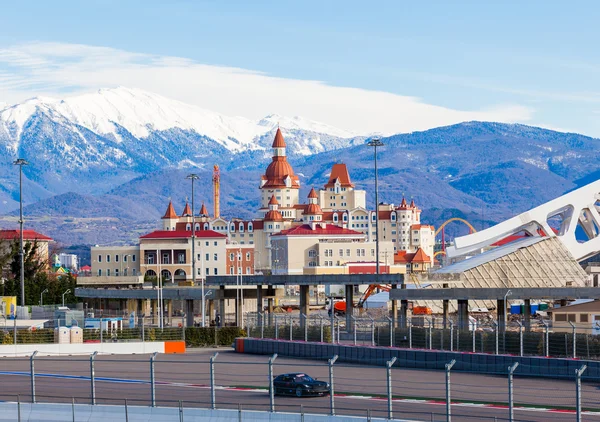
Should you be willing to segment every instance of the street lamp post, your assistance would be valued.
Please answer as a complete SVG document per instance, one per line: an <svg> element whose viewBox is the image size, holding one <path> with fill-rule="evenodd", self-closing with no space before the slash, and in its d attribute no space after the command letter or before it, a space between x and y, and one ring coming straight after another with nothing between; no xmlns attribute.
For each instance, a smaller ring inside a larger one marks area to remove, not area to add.
<svg viewBox="0 0 600 422"><path fill-rule="evenodd" d="M19 191L20 213L19 223L20 225L20 247L19 251L20 261L20 276L21 298L21 306L25 306L25 296L24 273L24 261L23 238L23 222L24 224L23 215L22 186L22 172L23 166L29 164L25 159L19 158L12 163L19 166Z"/></svg>
<svg viewBox="0 0 600 422"><path fill-rule="evenodd" d="M194 207L195 203L194 196L194 181L199 179L199 175L192 173L185 177L192 181L192 206L191 204L192 212L192 271L193 275L192 279L195 283L196 277L196 265L195 242L195 220ZM201 285L202 303L201 307L202 319L202 327L206 327L205 314L205 302L206 302L204 294L204 280L201 276Z"/></svg>
<svg viewBox="0 0 600 422"><path fill-rule="evenodd" d="M48 292L48 289L47 288L43 290L40 295L40 306L43 306L43 294Z"/></svg>
<svg viewBox="0 0 600 422"><path fill-rule="evenodd" d="M503 320L504 326L504 330L506 330L507 322L507 297L511 295L512 295L512 291L510 289L505 293L504 298L504 303L503 301L504 310L504 322Z"/></svg>
<svg viewBox="0 0 600 422"><path fill-rule="evenodd" d="M65 295L71 292L71 291L72 290L68 289L62 294L62 305L64 308L65 304Z"/></svg>
<svg viewBox="0 0 600 422"><path fill-rule="evenodd" d="M379 264L379 223L378 207L379 203L378 198L378 178L377 155L377 148L385 145L382 143L380 139L376 138L368 142L367 145L374 148L374 160L375 182L375 220L376 228L375 232L376 238L376 284L379 284L380 265ZM369 221L369 226L371 223Z"/></svg>

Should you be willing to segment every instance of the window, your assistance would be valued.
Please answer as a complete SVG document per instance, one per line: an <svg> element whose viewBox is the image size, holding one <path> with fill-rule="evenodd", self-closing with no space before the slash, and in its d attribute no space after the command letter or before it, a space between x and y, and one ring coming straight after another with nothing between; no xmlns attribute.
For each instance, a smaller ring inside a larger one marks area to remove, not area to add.
<svg viewBox="0 0 600 422"><path fill-rule="evenodd" d="M118 277L119 275L119 269L115 269L115 276Z"/></svg>
<svg viewBox="0 0 600 422"><path fill-rule="evenodd" d="M246 255L246 259L248 262L251 258L251 256L249 252L247 252Z"/></svg>
<svg viewBox="0 0 600 422"><path fill-rule="evenodd" d="M371 256L374 257L375 255L375 249L371 249Z"/></svg>
<svg viewBox="0 0 600 422"><path fill-rule="evenodd" d="M149 254L147 257L147 263L151 265L155 264L154 263L154 256L153 254Z"/></svg>
<svg viewBox="0 0 600 422"><path fill-rule="evenodd" d="M106 255L106 261L107 263L110 262L110 255Z"/></svg>
<svg viewBox="0 0 600 422"><path fill-rule="evenodd" d="M170 264L170 259L168 258L170 258L168 253L163 253L162 260L162 264Z"/></svg>
<svg viewBox="0 0 600 422"><path fill-rule="evenodd" d="M98 255L98 260L97 260L100 264L102 261L102 255Z"/></svg>
<svg viewBox="0 0 600 422"><path fill-rule="evenodd" d="M132 256L132 262L136 262L136 256L134 253Z"/></svg>
<svg viewBox="0 0 600 422"><path fill-rule="evenodd" d="M128 274L128 270L126 267L123 272L123 276L127 276Z"/></svg>
<svg viewBox="0 0 600 422"><path fill-rule="evenodd" d="M98 275L99 277L102 276L102 270L100 269L98 269Z"/></svg>
<svg viewBox="0 0 600 422"><path fill-rule="evenodd" d="M132 275L135 276L137 275L137 271L134 267L132 270Z"/></svg>
<svg viewBox="0 0 600 422"><path fill-rule="evenodd" d="M124 255L123 257L123 261L126 262L127 262L127 259L128 255Z"/></svg>
<svg viewBox="0 0 600 422"><path fill-rule="evenodd" d="M587 324L588 320L589 315L587 314L580 314L580 322L586 322Z"/></svg>
<svg viewBox="0 0 600 422"><path fill-rule="evenodd" d="M205 256L205 261L209 261L209 253L206 253Z"/></svg>
<svg viewBox="0 0 600 422"><path fill-rule="evenodd" d="M110 269L107 269L107 276L110 276Z"/></svg>
<svg viewBox="0 0 600 422"><path fill-rule="evenodd" d="M185 253L178 253L178 263L181 264L185 263Z"/></svg>
<svg viewBox="0 0 600 422"><path fill-rule="evenodd" d="M197 223L195 225L195 231L200 231L200 225L201 224Z"/></svg>
<svg viewBox="0 0 600 422"><path fill-rule="evenodd" d="M311 258L316 257L317 254L316 250L312 249L310 251L309 249L308 256Z"/></svg>
<svg viewBox="0 0 600 422"><path fill-rule="evenodd" d="M115 262L119 262L119 256L117 253L115 256Z"/></svg>
<svg viewBox="0 0 600 422"><path fill-rule="evenodd" d="M239 232L244 232L244 224L242 221L239 225Z"/></svg>
<svg viewBox="0 0 600 422"><path fill-rule="evenodd" d="M567 320L570 322L576 322L576 314L567 314Z"/></svg>
<svg viewBox="0 0 600 422"><path fill-rule="evenodd" d="M253 225L252 223L248 223L248 232L252 232L253 230Z"/></svg>
<svg viewBox="0 0 600 422"><path fill-rule="evenodd" d="M188 223L186 225L186 231L191 231L191 225L192 224Z"/></svg>
<svg viewBox="0 0 600 422"><path fill-rule="evenodd" d="M218 254L216 253L214 253L214 261L217 261L218 259Z"/></svg>
<svg viewBox="0 0 600 422"><path fill-rule="evenodd" d="M343 217L343 221L346 222L348 221L348 217L347 214L344 214Z"/></svg>
<svg viewBox="0 0 600 422"><path fill-rule="evenodd" d="M214 246L217 246L217 241L214 241Z"/></svg>
<svg viewBox="0 0 600 422"><path fill-rule="evenodd" d="M234 259L234 254L232 253L230 253L229 256L230 261L233 261Z"/></svg>
<svg viewBox="0 0 600 422"><path fill-rule="evenodd" d="M209 269L210 268L206 268L205 272L207 276L208 275L210 274Z"/></svg>
<svg viewBox="0 0 600 422"><path fill-rule="evenodd" d="M249 275L251 274L251 269L250 267L246 267L246 274Z"/></svg>
<svg viewBox="0 0 600 422"><path fill-rule="evenodd" d="M349 257L351 256L351 249L346 249L346 256Z"/></svg>
<svg viewBox="0 0 600 422"><path fill-rule="evenodd" d="M209 247L207 246L209 246L209 242L207 240L205 243L205 246Z"/></svg>
<svg viewBox="0 0 600 422"><path fill-rule="evenodd" d="M214 268L214 275L218 275L218 269L216 268Z"/></svg>
<svg viewBox="0 0 600 422"><path fill-rule="evenodd" d="M230 267L230 275L234 275L234 268L232 267Z"/></svg>
<svg viewBox="0 0 600 422"><path fill-rule="evenodd" d="M344 249L339 249L339 256L342 257L344 256Z"/></svg>

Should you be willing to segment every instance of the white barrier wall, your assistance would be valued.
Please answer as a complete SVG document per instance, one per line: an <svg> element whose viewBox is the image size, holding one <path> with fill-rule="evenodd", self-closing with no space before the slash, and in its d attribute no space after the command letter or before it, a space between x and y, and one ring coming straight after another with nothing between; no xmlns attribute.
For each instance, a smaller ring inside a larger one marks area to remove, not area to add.
<svg viewBox="0 0 600 422"><path fill-rule="evenodd" d="M147 354L156 352L161 353L165 352L165 342L121 342L119 343L89 343L67 344L28 344L6 345L0 345L0 357L7 357L30 356L34 351L38 351L38 356L75 355L89 355L96 351L100 354Z"/></svg>
<svg viewBox="0 0 600 422"><path fill-rule="evenodd" d="M91 405L75 405L73 410L72 404L39 404L21 403L21 422L85 421L90 422L126 422L125 406ZM300 420L300 414L260 411L247 411L243 410L241 416L237 410L214 410L190 408L183 409L185 422L237 422L241 421L256 422L286 422ZM151 407L128 406L127 415L130 421L175 421L180 420L179 408ZM366 417L339 416L304 414L303 422L364 422ZM3 402L0 406L0 421L18 421L17 403ZM372 421L390 421L389 419L371 418ZM407 420L393 419L392 421L411 422Z"/></svg>

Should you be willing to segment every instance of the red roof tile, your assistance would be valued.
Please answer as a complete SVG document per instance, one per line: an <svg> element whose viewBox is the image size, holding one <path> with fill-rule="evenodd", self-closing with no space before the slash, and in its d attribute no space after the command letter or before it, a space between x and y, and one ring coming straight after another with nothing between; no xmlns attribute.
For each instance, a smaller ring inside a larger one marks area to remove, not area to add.
<svg viewBox="0 0 600 422"><path fill-rule="evenodd" d="M23 240L36 240L49 241L53 241L53 239L49 237L39 233L33 230L23 230ZM5 240L11 240L20 238L20 230L0 230L0 239Z"/></svg>
<svg viewBox="0 0 600 422"><path fill-rule="evenodd" d="M140 236L140 239L166 239L187 238L191 238L192 234L192 231L180 231L182 230L170 231L158 230L142 236ZM228 237L224 234L222 234L212 230L201 230L195 232L195 236L199 238L223 238Z"/></svg>
<svg viewBox="0 0 600 422"><path fill-rule="evenodd" d="M192 214L191 208L190 207L188 203L186 202L184 209L181 215L182 216L191 216Z"/></svg>
<svg viewBox="0 0 600 422"><path fill-rule="evenodd" d="M347 229L331 224L326 224L326 228L322 228L321 224L317 223L315 229L313 230L310 224L305 224L301 225L288 229L281 231L273 236L286 235L296 236L303 235L341 235L360 236L364 236L364 234L353 230Z"/></svg>
<svg viewBox="0 0 600 422"><path fill-rule="evenodd" d="M304 214L309 215L319 215L323 213L321 207L317 204L309 204L306 208L304 212Z"/></svg>
<svg viewBox="0 0 600 422"><path fill-rule="evenodd" d="M278 128L272 145L272 148L285 148L286 146L283 136L281 132L280 128Z"/></svg>
<svg viewBox="0 0 600 422"><path fill-rule="evenodd" d="M337 179L342 187L354 187L354 184L351 183L350 177L347 169L346 164L338 163L333 165L329 180L325 186L325 188L330 188L334 186Z"/></svg>
<svg viewBox="0 0 600 422"><path fill-rule="evenodd" d="M422 248L418 248L417 251L412 259L411 263L429 263L431 262L431 258L426 254L425 253Z"/></svg>
<svg viewBox="0 0 600 422"><path fill-rule="evenodd" d="M170 201L167 209L165 215L161 218L164 219L174 219L178 218L173 206L172 201Z"/></svg>
<svg viewBox="0 0 600 422"><path fill-rule="evenodd" d="M272 195L269 202L269 205L279 205L279 204L276 198L275 199L275 195Z"/></svg>
<svg viewBox="0 0 600 422"><path fill-rule="evenodd" d="M203 202L201 207L200 214L202 216L207 216L209 215L206 207L204 203Z"/></svg>
<svg viewBox="0 0 600 422"><path fill-rule="evenodd" d="M318 196L314 188L311 188L311 190L308 196L309 199L313 199L312 198L318 199Z"/></svg>

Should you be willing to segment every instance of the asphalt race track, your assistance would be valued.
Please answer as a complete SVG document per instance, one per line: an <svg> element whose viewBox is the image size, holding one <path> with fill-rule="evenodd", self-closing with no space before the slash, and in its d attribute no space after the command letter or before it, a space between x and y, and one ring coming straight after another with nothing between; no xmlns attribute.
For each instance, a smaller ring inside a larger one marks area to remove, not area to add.
<svg viewBox="0 0 600 422"><path fill-rule="evenodd" d="M221 349L215 362L216 408L236 408L265 410L269 408L267 356L237 354L228 349ZM178 406L181 399L184 407L210 407L210 384L209 357L218 350L200 350L181 355L158 355L155 362L156 402L157 406ZM394 417L424 421L445 421L445 373L441 371L407 369L394 367L392 371L393 407ZM124 404L126 398L131 405L150 405L151 387L149 382L150 364L148 355L128 356L97 356L95 363L96 397L98 404ZM382 367L336 364L334 368L335 413L362 416L387 417L386 384L386 370ZM507 377L482 375L456 372L451 374L452 417L454 421L499 421L508 419L507 399ZM519 377L517 369L514 380L515 421L575 421L575 380L553 380ZM71 357L36 357L35 362L36 398L38 402L66 402L91 403L90 357ZM19 394L21 401L31 401L30 362L28 358L0 358L0 400L16 401ZM314 413L330 413L330 397L275 397L275 410ZM328 368L325 360L314 361L277 357L274 367L274 375L286 372L304 372L319 379L328 381ZM600 383L583 383L582 403L585 421L600 421Z"/></svg>

